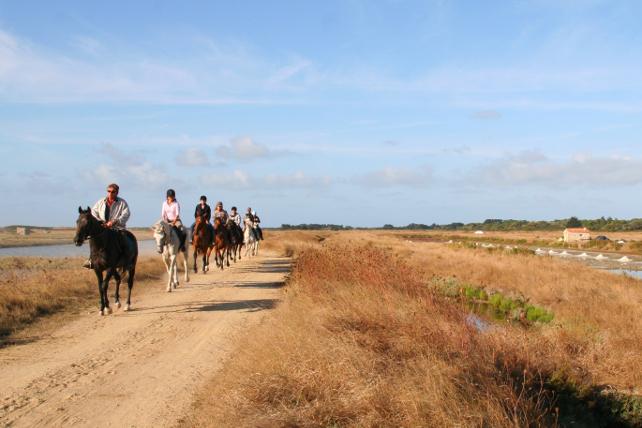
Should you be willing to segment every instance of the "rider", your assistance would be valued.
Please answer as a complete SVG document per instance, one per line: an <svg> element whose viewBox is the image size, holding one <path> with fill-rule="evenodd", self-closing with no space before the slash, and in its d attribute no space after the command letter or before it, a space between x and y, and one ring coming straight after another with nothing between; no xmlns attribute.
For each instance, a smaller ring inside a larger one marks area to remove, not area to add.
<svg viewBox="0 0 642 428"><path fill-rule="evenodd" d="M256 230L254 226L255 226L255 219L251 207L248 207L245 216L244 220L245 228L249 228L255 240L258 240L258 238Z"/></svg>
<svg viewBox="0 0 642 428"><path fill-rule="evenodd" d="M168 189L166 193L166 201L163 202L161 213L161 219L166 222L170 223L176 231L180 239L180 249L183 250L187 233L184 231L184 227L180 218L180 206L176 199L174 189Z"/></svg>
<svg viewBox="0 0 642 428"><path fill-rule="evenodd" d="M229 217L238 227L241 227L241 217L239 213L238 215L237 208L238 207L233 206L231 209Z"/></svg>
<svg viewBox="0 0 642 428"><path fill-rule="evenodd" d="M213 228L210 222L211 216L211 209L207 202L207 198L205 195L201 195L199 204L195 207L194 217L203 216L206 223L211 232L211 236L215 235L214 234ZM191 227L191 236L190 243L193 243L193 240L195 224L194 222Z"/></svg>
<svg viewBox="0 0 642 428"><path fill-rule="evenodd" d="M220 219L222 224L224 225L227 221L228 217L228 213L223 208L223 203L220 201L218 201L215 208L213 215L214 220L218 218Z"/></svg>
<svg viewBox="0 0 642 428"><path fill-rule="evenodd" d="M102 225L106 228L111 228L117 230L125 230L127 222L130 216L130 211L127 202L118 196L119 190L119 186L115 183L110 183L107 188L107 196L98 200L94 205L92 209L92 215L99 220L103 222ZM89 269L92 269L90 258L82 266Z"/></svg>
<svg viewBox="0 0 642 428"><path fill-rule="evenodd" d="M259 240L263 240L262 230L259 225L260 223L260 219L254 210L253 212L252 210L252 215L254 218L254 225L256 232L257 237Z"/></svg>

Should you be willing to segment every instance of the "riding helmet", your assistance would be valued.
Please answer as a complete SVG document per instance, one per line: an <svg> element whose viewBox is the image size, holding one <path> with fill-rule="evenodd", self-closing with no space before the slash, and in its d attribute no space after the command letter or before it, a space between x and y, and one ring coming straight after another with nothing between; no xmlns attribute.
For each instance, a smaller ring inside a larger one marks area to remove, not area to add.
<svg viewBox="0 0 642 428"><path fill-rule="evenodd" d="M167 198L168 197L173 197L174 199L175 195L175 191L172 189L168 189L166 193Z"/></svg>

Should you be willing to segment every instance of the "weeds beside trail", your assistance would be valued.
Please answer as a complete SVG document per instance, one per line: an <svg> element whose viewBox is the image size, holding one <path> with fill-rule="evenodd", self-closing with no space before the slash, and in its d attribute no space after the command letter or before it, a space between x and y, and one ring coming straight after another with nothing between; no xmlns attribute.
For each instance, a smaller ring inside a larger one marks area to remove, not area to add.
<svg viewBox="0 0 642 428"><path fill-rule="evenodd" d="M308 244L298 258L287 288L286 298L273 317L245 338L221 374L201 393L193 416L184 425L194 426L487 426L498 427L563 425L590 426L636 425L640 423L636 400L629 402L616 395L605 395L594 385L589 369L579 358L582 344L571 337L561 341L553 326L526 330L506 323L481 333L467 319L467 311L427 283L425 271L401 258L399 252L367 244L336 244L332 234L324 246Z"/></svg>
<svg viewBox="0 0 642 428"><path fill-rule="evenodd" d="M99 299L95 273L81 267L84 259L76 258L63 258L8 257L0 259L0 347L3 339L41 317L70 308L77 309ZM142 281L159 278L165 271L163 265L155 258L141 258L138 263L133 293L141 292L140 285ZM113 281L110 286L110 300L115 287ZM121 286L121 293L128 288L125 281Z"/></svg>

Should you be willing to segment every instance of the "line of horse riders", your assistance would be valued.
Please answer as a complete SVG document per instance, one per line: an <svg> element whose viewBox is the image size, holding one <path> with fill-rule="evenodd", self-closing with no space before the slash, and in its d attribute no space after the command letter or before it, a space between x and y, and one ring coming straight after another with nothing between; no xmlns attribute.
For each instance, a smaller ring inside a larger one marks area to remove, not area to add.
<svg viewBox="0 0 642 428"><path fill-rule="evenodd" d="M80 247L85 240L90 240L90 257L82 266L94 270L98 281L101 305L100 314L111 313L107 292L110 279L116 279L116 288L114 298L117 307L121 307L118 294L122 275L127 272L128 293L125 311L130 309L130 301L138 255L138 247L136 238L126 227L130 212L127 202L118 196L120 187L114 182L107 186L107 196L98 200L91 209L79 207L79 216L76 222L75 244ZM216 250L216 263L223 270L223 255L227 254L227 266L231 256L236 262L237 251L239 259L241 246L246 245L246 251L252 248L252 255L256 255L259 241L263 239L259 216L251 208L247 209L243 222L234 206L229 214L224 210L222 202L218 201L212 213L205 196L201 196L199 203L194 210L195 221L191 228L190 241L194 248L194 268L196 272L196 258L198 253L203 254L203 273L208 270L210 251ZM183 252L185 268L185 278L188 282L186 238L188 234L181 220L180 209L174 189L168 189L161 210L161 220L155 224L153 228L158 250L163 256L169 275L168 292L179 284L175 259L179 253Z"/></svg>

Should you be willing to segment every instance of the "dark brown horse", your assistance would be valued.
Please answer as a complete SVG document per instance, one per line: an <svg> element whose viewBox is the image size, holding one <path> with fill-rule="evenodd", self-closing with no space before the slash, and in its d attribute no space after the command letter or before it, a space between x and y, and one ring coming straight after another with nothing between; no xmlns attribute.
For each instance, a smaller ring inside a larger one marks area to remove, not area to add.
<svg viewBox="0 0 642 428"><path fill-rule="evenodd" d="M243 232L241 228L230 218L226 224L226 228L228 231L228 235L230 239L230 244L228 248L227 253L228 261L230 256L234 262L241 259L241 251L243 243Z"/></svg>
<svg viewBox="0 0 642 428"><path fill-rule="evenodd" d="M89 207L85 210L79 207L79 214L76 224L76 233L73 241L77 246L81 246L85 240L90 239L90 256L91 266L97 276L100 299L100 315L112 313L107 294L109 282L112 277L116 279L115 302L117 309L121 306L119 298L119 290L122 273L127 272L128 292L125 310L131 310L131 294L133 286L138 252L137 240L131 232L124 230L119 231L104 227L103 223L93 216Z"/></svg>
<svg viewBox="0 0 642 428"><path fill-rule="evenodd" d="M195 218L193 245L194 273L197 273L197 258L198 254L202 254L203 270L203 274L209 270L209 258L213 248L213 238L211 230L208 223L203 215Z"/></svg>
<svg viewBox="0 0 642 428"><path fill-rule="evenodd" d="M226 251L230 244L230 241L226 227L223 224L220 218L215 218L214 223L214 229L215 233L214 244L215 257L216 265L222 270L224 267ZM229 258L227 261L227 266L230 267Z"/></svg>

